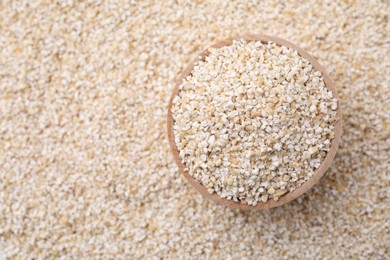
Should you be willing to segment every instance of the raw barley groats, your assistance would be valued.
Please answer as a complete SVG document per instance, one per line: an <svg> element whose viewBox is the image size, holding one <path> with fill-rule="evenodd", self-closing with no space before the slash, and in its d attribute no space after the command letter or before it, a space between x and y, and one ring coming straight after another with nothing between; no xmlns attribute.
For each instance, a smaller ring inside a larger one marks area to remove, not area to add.
<svg viewBox="0 0 390 260"><path fill-rule="evenodd" d="M173 101L172 111L174 122L175 142L186 171L211 193L217 193L220 197L254 206L261 202L266 202L270 199L278 200L283 195L294 190L310 178L321 164L330 148L337 119L337 101L330 90L326 87L320 72L315 70L311 64L294 50L271 43L265 44L258 41L247 41L241 40L220 48L213 48L205 59L196 63L191 74L185 78L179 88L179 92Z"/></svg>

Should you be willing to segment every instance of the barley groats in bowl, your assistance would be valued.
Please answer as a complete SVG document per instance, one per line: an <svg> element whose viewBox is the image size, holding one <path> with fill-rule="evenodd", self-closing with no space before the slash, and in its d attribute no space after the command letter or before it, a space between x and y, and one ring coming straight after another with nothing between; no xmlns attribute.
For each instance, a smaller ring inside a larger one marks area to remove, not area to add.
<svg viewBox="0 0 390 260"><path fill-rule="evenodd" d="M253 35L247 35L220 42L205 51L184 71L172 96L168 117L168 130L172 150L182 173L198 190L208 197L226 205L243 209L259 209L277 206L296 198L316 183L329 166L336 152L341 131L340 111L338 107L336 91L324 70L314 58L298 47L286 41L272 37Z"/></svg>

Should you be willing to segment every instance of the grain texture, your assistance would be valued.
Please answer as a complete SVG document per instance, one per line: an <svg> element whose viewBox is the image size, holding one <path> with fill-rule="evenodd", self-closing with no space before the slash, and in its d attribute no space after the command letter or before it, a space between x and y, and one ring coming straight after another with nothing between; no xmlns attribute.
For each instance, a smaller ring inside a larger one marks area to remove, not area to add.
<svg viewBox="0 0 390 260"><path fill-rule="evenodd" d="M169 1L6 1L0 3L0 249L9 259L49 259L58 258L101 259L124 258L128 259L167 258L257 259L296 258L359 258L383 259L389 257L389 228L390 114L390 64L388 15L390 10L389 1ZM260 212L243 212L218 205L205 199L181 177L171 155L165 129L167 104L177 76L194 56L210 44L244 32L279 36L297 44L316 57L327 70L337 89L343 116L343 135L336 159L320 183L303 196L282 207Z"/></svg>

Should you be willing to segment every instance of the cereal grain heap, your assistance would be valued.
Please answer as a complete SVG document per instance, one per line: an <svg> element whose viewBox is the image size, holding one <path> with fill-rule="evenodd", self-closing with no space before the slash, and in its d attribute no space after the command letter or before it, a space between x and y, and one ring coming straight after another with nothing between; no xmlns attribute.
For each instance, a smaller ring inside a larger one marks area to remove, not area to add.
<svg viewBox="0 0 390 260"><path fill-rule="evenodd" d="M173 112L175 141L186 170L211 193L215 192L222 197L254 206L260 201L265 202L270 198L277 200L283 195L295 189L312 176L314 172L320 165L330 148L330 143L334 136L334 126L336 119L337 100L333 97L333 93L325 86L321 73L315 70L310 63L293 50L286 47L281 47L273 43L264 44L258 41L242 41L233 41L232 45L219 48L213 48L204 61L198 61L191 74L185 78L179 88L179 92L173 101L172 114Z"/></svg>
<svg viewBox="0 0 390 260"><path fill-rule="evenodd" d="M122 1L118 0L74 1L16 1L2 0L0 7L0 258L13 259L202 259L389 259L390 149L390 82L389 1L335 0L279 1L236 0ZM299 198L281 207L259 212L233 210L205 199L181 177L171 154L166 134L166 114L167 104L180 71L209 43L245 32L275 35L298 44L316 57L327 70L339 93L338 104L342 109L343 133L339 150L334 162L318 185Z"/></svg>

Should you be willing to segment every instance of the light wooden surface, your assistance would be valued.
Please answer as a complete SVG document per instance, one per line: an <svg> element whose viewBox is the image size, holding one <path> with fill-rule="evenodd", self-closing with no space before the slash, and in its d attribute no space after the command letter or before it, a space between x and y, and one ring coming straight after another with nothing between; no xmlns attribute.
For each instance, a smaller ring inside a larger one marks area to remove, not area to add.
<svg viewBox="0 0 390 260"><path fill-rule="evenodd" d="M321 165L315 172L313 176L303 184L295 190L286 194L275 201L273 199L269 199L266 203L260 202L255 206L245 205L235 201L222 198L215 193L211 194L186 171L179 155L179 152L174 141L173 124L174 123L171 110L174 97L178 94L182 79L191 74L195 63L209 54L207 49L200 53L198 57L190 63L186 69L181 73L172 93L168 106L167 123L167 130L170 147L174 157L174 159L179 168L180 173L187 179L190 184L206 197L218 203L234 208L245 210L258 210L271 208L282 205L291 201L303 194L316 184L324 174L331 164L336 154L339 144L342 131L342 125L340 105L338 103L337 114L339 118L335 126L335 136L331 144L331 148ZM325 70L313 56L294 44L283 39L271 36L252 34L245 34L235 37L226 39L215 44L209 47L218 48L225 46L231 45L233 40L237 40L244 39L250 41L260 41L264 43L271 41L275 42L278 46L285 46L297 50L299 54L310 62L316 70L321 72L325 83L326 87L332 91L335 98L339 99L335 88L333 84Z"/></svg>

